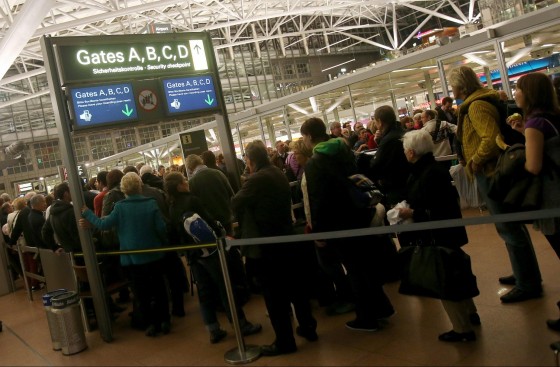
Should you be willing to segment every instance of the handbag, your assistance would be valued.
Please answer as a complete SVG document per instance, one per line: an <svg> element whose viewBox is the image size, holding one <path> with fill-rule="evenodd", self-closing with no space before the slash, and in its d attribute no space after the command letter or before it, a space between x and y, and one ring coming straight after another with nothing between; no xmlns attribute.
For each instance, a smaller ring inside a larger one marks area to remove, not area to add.
<svg viewBox="0 0 560 367"><path fill-rule="evenodd" d="M440 246L422 245L400 247L399 258L401 266L401 282L398 293L409 295L422 296L453 301L458 301L474 297L479 294L475 275L472 273L470 257L460 248L452 248Z"/></svg>
<svg viewBox="0 0 560 367"><path fill-rule="evenodd" d="M525 146L521 144L515 144L510 146L499 156L494 173L490 178L488 194L490 198L503 203L511 212L533 210L540 208L542 196L542 183L540 177L532 174L525 170Z"/></svg>

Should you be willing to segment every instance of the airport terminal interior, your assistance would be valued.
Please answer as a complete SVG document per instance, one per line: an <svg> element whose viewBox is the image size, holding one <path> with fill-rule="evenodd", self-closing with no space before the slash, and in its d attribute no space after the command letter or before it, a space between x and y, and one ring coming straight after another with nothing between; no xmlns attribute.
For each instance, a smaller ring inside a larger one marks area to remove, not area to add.
<svg viewBox="0 0 560 367"><path fill-rule="evenodd" d="M17 198L31 191L50 193L55 185L75 174L85 181L101 172L141 163L155 167L183 164L187 151L180 136L197 133L206 149L227 155L226 163L243 157L246 144L258 139L273 148L276 141L297 140L302 122L313 116L329 122L367 123L376 107L389 104L402 118L419 109L434 108L452 92L447 80L450 70L464 64L475 71L484 85L502 91L512 100L516 79L529 72L541 72L556 78L560 70L560 3L556 0L369 0L359 1L339 0L279 1L257 0L4 0L0 4L0 191ZM476 329L477 342L452 344L438 342L437 336L451 327L438 300L401 295L395 282L384 286L397 311L377 333L349 331L344 326L350 315L327 316L324 309L315 303L319 340L313 344L299 337L297 353L255 360L252 365L415 365L556 366L550 343L560 340L560 334L546 328L545 320L558 318L560 260L542 235L530 229L543 277L544 297L506 306L498 298L510 289L498 283L498 277L511 274L506 249L491 223L467 227L470 242L466 247L479 283L480 296L474 299L483 324ZM228 328L228 337L219 344L209 344L195 296L186 297L187 317L172 320L171 334L152 339L130 328L126 311L113 322L114 342L106 343L97 331L86 332L88 349L71 357L52 350L40 289L30 302L22 280L0 279L6 290L0 297L0 365L224 365L224 353L237 346L232 328ZM274 336L261 295L253 295L244 310L252 319L263 324L263 332L246 338L246 344L270 344ZM105 112L80 105L80 100L110 89L125 97L112 104L119 116L98 121L92 118ZM202 101L177 100L175 86L185 82L213 86ZM181 38L188 39L194 56L197 46L206 47L204 59L191 59L195 71L175 60L188 52L179 46L171 51ZM118 45L129 44L128 60L160 63L129 75L135 64L122 61ZM464 217L486 216L489 212L477 208L464 208ZM83 74L76 63L96 69L94 76ZM64 52L76 48L78 58L69 61Z"/></svg>

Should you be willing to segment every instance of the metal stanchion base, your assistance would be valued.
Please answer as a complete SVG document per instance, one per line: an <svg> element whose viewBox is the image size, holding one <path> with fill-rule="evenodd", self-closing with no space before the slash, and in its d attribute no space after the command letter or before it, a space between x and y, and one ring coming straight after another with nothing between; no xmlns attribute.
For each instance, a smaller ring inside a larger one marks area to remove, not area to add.
<svg viewBox="0 0 560 367"><path fill-rule="evenodd" d="M255 345L245 345L245 355L243 359L240 353L239 348L234 348L230 350L225 353L224 358L227 363L235 365L239 364L243 364L252 362L256 360L260 357L261 352L260 351L260 347Z"/></svg>

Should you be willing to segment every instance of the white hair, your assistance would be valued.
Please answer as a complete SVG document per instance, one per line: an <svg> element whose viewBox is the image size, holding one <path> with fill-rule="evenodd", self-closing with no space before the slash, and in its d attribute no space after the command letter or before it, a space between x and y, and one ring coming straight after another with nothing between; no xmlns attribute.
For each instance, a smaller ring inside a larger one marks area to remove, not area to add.
<svg viewBox="0 0 560 367"><path fill-rule="evenodd" d="M425 130L421 129L419 130L413 130L406 133L403 137L403 148L406 150L413 150L416 156L420 157L426 154L434 151L434 145L431 134Z"/></svg>
<svg viewBox="0 0 560 367"><path fill-rule="evenodd" d="M153 173L153 168L149 165L144 165L140 168L139 175L141 176L145 174L146 173Z"/></svg>

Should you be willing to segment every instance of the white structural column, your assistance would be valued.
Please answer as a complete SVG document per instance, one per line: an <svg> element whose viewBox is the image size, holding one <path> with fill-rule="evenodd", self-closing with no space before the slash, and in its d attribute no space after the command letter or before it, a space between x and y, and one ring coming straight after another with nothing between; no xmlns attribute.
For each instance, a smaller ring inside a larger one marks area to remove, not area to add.
<svg viewBox="0 0 560 367"><path fill-rule="evenodd" d="M431 109L435 109L436 105L436 102L434 93L433 88L433 84L430 75L428 71L424 71L425 83L425 87L427 91Z"/></svg>
<svg viewBox="0 0 560 367"><path fill-rule="evenodd" d="M27 0L23 5L20 11L16 16L12 24L0 42L0 76L1 80L15 60L20 54L37 28L39 28L45 16L54 6L56 2L55 0Z"/></svg>
<svg viewBox="0 0 560 367"><path fill-rule="evenodd" d="M445 74L444 65L443 61L440 59L437 60L438 74L439 74L442 91L444 97L448 97L449 95L449 89Z"/></svg>

